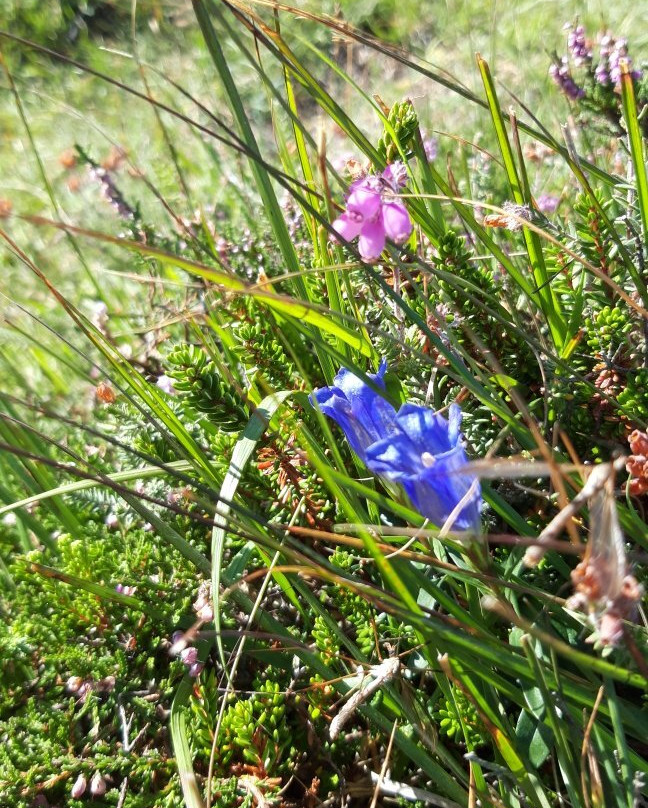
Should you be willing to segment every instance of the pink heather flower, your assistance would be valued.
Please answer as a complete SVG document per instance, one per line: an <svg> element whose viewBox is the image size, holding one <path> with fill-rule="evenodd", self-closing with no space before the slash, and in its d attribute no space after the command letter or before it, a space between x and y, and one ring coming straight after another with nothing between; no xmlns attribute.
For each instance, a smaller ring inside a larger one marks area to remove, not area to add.
<svg viewBox="0 0 648 808"><path fill-rule="evenodd" d="M178 394L174 387L173 383L173 379L165 374L159 376L156 382L156 386L163 392L168 395L173 396Z"/></svg>
<svg viewBox="0 0 648 808"><path fill-rule="evenodd" d="M400 161L396 161L386 167L382 174L382 178L391 188L395 192L397 192L403 188L404 188L407 182L407 169L404 163Z"/></svg>
<svg viewBox="0 0 648 808"><path fill-rule="evenodd" d="M208 622L213 620L213 610L211 590L211 583L206 581L200 585L197 597L193 604L193 608L199 619Z"/></svg>
<svg viewBox="0 0 648 808"><path fill-rule="evenodd" d="M407 240L412 231L412 227L408 212L402 204L391 202L383 205L383 223L386 234L396 243L399 244Z"/></svg>
<svg viewBox="0 0 648 808"><path fill-rule="evenodd" d="M585 90L576 83L571 74L567 57L562 57L559 63L552 63L549 69L549 74L554 82L562 91L565 95L574 100L582 99L585 95Z"/></svg>
<svg viewBox="0 0 648 808"><path fill-rule="evenodd" d="M87 787L87 780L84 774L80 774L72 787L71 792L71 798L77 799L81 797L85 792Z"/></svg>
<svg viewBox="0 0 648 808"><path fill-rule="evenodd" d="M629 56L627 42L626 38L620 38L616 39L609 35L605 35L601 40L600 45L600 61L595 71L595 80L602 85L607 85L611 84L616 85L620 82L621 76L621 67L620 60L625 59L627 63L630 74L635 80L639 80L642 75L640 70L632 69L632 60Z"/></svg>
<svg viewBox="0 0 648 808"><path fill-rule="evenodd" d="M200 674L204 668L204 663L196 662L189 667L189 676L193 678L197 678Z"/></svg>
<svg viewBox="0 0 648 808"><path fill-rule="evenodd" d="M552 215L556 210L560 201L558 197L546 194L541 194L537 200L537 207L544 215Z"/></svg>
<svg viewBox="0 0 648 808"><path fill-rule="evenodd" d="M105 518L104 522L106 526L110 529L117 529L119 526L119 519L117 515L111 512Z"/></svg>
<svg viewBox="0 0 648 808"><path fill-rule="evenodd" d="M82 677L77 676L72 676L68 678L66 684L66 688L67 692L73 693L77 693L83 683Z"/></svg>
<svg viewBox="0 0 648 808"><path fill-rule="evenodd" d="M436 138L432 137L425 137L423 140L423 145L426 158L429 163L436 159L438 152L438 142Z"/></svg>
<svg viewBox="0 0 648 808"><path fill-rule="evenodd" d="M180 658L185 665L189 667L195 664L198 660L198 653L197 649L193 646L189 646L181 651Z"/></svg>
<svg viewBox="0 0 648 808"><path fill-rule="evenodd" d="M610 75L607 69L607 62L602 62L595 68L595 80L600 84L606 85L610 83Z"/></svg>
<svg viewBox="0 0 648 808"><path fill-rule="evenodd" d="M95 772L90 783L90 793L94 796L103 796L106 792L107 788L105 779L104 779L99 772Z"/></svg>
<svg viewBox="0 0 648 808"><path fill-rule="evenodd" d="M578 25L571 30L568 36L568 47L576 65L581 65L590 60L592 54L585 37L585 31L583 25Z"/></svg>
<svg viewBox="0 0 648 808"><path fill-rule="evenodd" d="M397 162L387 167L380 176L376 175L367 176L352 183L347 199L345 212L332 223L333 230L348 242L359 236L358 249L364 261L373 261L379 258L385 247L387 237L397 244L403 244L409 237L412 231L412 224L406 208L401 201L393 196L406 184L407 172L403 163Z"/></svg>

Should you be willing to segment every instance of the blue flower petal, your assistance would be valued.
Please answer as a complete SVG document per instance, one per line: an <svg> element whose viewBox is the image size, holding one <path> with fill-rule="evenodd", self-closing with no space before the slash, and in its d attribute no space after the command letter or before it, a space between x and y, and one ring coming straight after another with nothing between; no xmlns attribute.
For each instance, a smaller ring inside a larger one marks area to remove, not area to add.
<svg viewBox="0 0 648 808"><path fill-rule="evenodd" d="M342 367L334 379L334 385L343 391L349 400L360 396L361 398L368 389L373 396L377 395L363 380L347 368ZM384 376L387 369L387 361L382 359L376 374L366 374L379 388L385 389Z"/></svg>
<svg viewBox="0 0 648 808"><path fill-rule="evenodd" d="M333 419L343 431L352 448L364 462L366 448L377 440L378 435L372 424L368 424L357 417L351 404L342 390L336 387L331 387L314 391L311 397L311 403L315 400L323 414Z"/></svg>
<svg viewBox="0 0 648 808"><path fill-rule="evenodd" d="M429 451L434 438L439 439L438 431L444 424L446 431L457 422L456 414L452 413L450 425L441 415L436 419L422 416L422 408L406 404L408 418L399 421L399 425L412 425L413 418L414 441L412 435L400 432L368 447L366 454L366 464L371 471L387 481L401 485L416 510L439 526L443 526L474 484L469 500L462 507L452 524L454 530L478 530L480 517L481 492L474 476L460 473L467 460L464 448L458 441L459 433L454 435L455 445L451 450L436 453ZM422 420L432 430L430 440L425 441L426 433L418 430ZM427 448L422 452L422 446Z"/></svg>
<svg viewBox="0 0 648 808"><path fill-rule="evenodd" d="M413 476L401 479L401 484L415 509L437 526L443 526L470 489L474 479L466 475L456 474L443 477L437 476L432 480L426 478L425 474L421 476ZM477 484L474 490L450 526L450 530L478 530L480 519L480 490Z"/></svg>
<svg viewBox="0 0 648 808"><path fill-rule="evenodd" d="M480 522L481 491L477 478L473 475L462 473L462 469L468 462L463 446L458 443L452 451L436 456L433 463L425 468L419 478L422 489L419 499L420 512L438 525L443 525L450 515L470 491L470 495L453 522L451 529L458 530L472 529L478 531Z"/></svg>
<svg viewBox="0 0 648 808"><path fill-rule="evenodd" d="M311 403L315 400L324 414L335 420L344 432L352 448L365 463L365 450L372 444L397 431L395 409L386 399L346 368L342 368L333 381L335 386L314 391L311 397ZM369 378L379 387L385 388L384 377L388 365L383 359L376 374L368 374Z"/></svg>
<svg viewBox="0 0 648 808"><path fill-rule="evenodd" d="M458 405L452 405L450 409L451 421L447 421L442 415L430 409L412 404L405 404L400 408L396 419L398 426L410 439L417 447L421 453L426 452L435 455L451 450L457 443L461 418L461 411Z"/></svg>
<svg viewBox="0 0 648 808"><path fill-rule="evenodd" d="M400 482L401 477L415 475L421 472L424 468L421 458L421 453L413 441L404 432L398 432L371 445L366 451L366 464L371 471L395 482Z"/></svg>

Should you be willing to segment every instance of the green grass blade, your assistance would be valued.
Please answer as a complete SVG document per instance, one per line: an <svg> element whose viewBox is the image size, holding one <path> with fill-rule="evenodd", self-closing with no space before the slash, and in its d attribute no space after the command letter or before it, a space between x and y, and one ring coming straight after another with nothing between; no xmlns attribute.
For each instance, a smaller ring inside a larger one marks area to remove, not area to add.
<svg viewBox="0 0 648 808"><path fill-rule="evenodd" d="M287 398L292 394L289 390L267 396L255 410L234 448L228 470L223 481L219 495L219 501L214 519L211 544L211 562L210 569L217 645L224 671L228 670L221 638L221 606L220 591L222 562L228 517L232 503L246 466L252 456L258 441L267 429L274 415Z"/></svg>
<svg viewBox="0 0 648 808"><path fill-rule="evenodd" d="M194 770L187 732L186 712L193 689L193 679L186 674L177 690L171 708L169 722L169 728L186 808L205 808Z"/></svg>
<svg viewBox="0 0 648 808"><path fill-rule="evenodd" d="M531 201L529 188L524 186L517 168L493 80L487 62L478 55L477 59L500 151L514 202L519 206L529 205ZM537 288L538 301L550 327L554 343L559 351L562 348L566 332L566 327L556 298L550 285L542 251L542 246L537 234L524 227L523 233L530 263L532 268Z"/></svg>
<svg viewBox="0 0 648 808"><path fill-rule="evenodd" d="M248 148L255 154L259 153L258 145L243 104L207 9L207 4L201 0L192 0L194 11L201 31L214 64L222 82L243 139ZM300 264L273 187L267 172L258 162L251 160L251 166L262 201L265 213L269 219L283 257L289 270L296 273L295 287L299 296L308 300L307 290L299 274ZM220 11L212 6L212 10L216 16L220 16Z"/></svg>
<svg viewBox="0 0 648 808"><path fill-rule="evenodd" d="M644 153L644 147L638 120L638 113L634 89L634 81L627 65L622 66L621 85L624 118L627 130L637 190L637 195L643 229L644 243L648 246L648 178Z"/></svg>

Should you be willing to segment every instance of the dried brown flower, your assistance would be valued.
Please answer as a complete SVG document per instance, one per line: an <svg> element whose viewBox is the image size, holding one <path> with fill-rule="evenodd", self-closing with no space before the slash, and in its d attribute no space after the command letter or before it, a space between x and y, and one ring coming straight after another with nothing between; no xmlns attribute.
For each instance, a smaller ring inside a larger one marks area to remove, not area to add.
<svg viewBox="0 0 648 808"><path fill-rule="evenodd" d="M74 168L77 164L77 160L78 162L76 151L71 148L67 149L60 154L58 159L60 164L64 169L68 170Z"/></svg>
<svg viewBox="0 0 648 808"><path fill-rule="evenodd" d="M116 399L116 394L110 385L106 382L101 382L97 387L95 393L97 398L104 403L108 404L112 404Z"/></svg>
<svg viewBox="0 0 648 808"><path fill-rule="evenodd" d="M604 485L590 500L590 537L585 558L571 573L575 589L574 595L567 602L568 608L586 611L596 631L596 635L588 641L597 639L604 645L617 645L623 637L625 621L635 620L638 602L642 594L642 588L629 572L625 551L625 543L618 516L614 492L614 474L610 473Z"/></svg>
<svg viewBox="0 0 648 808"><path fill-rule="evenodd" d="M628 439L632 454L628 459L626 465L626 469L632 478L630 482L630 493L634 496L640 496L648 491L648 434L635 429L630 435Z"/></svg>

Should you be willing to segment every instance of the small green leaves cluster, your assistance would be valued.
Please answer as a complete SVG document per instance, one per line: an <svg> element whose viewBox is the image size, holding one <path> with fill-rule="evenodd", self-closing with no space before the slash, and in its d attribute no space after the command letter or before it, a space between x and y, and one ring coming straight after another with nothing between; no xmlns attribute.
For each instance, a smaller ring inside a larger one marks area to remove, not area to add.
<svg viewBox="0 0 648 808"><path fill-rule="evenodd" d="M238 699L224 713L222 726L223 742L220 746L221 765L227 765L236 756L271 776L283 770L289 762L289 756L292 740L291 733L286 724L286 700L277 682L265 681L259 683L254 694L248 698Z"/></svg>
<svg viewBox="0 0 648 808"><path fill-rule="evenodd" d="M0 802L16 808L28 808L40 794L54 804L81 805L70 797L71 786L82 773L89 780L97 772L106 780L108 798L116 800L123 780L129 778L129 803L136 808L150 808L152 803L170 808L178 805L179 788L173 760L159 740L183 665L168 656L169 636L188 612L194 574L178 554L162 548L151 533L132 524L127 534L87 520L84 537L58 536L55 550L38 550L15 562L10 569L14 586L9 597L0 594L0 650L2 657L0 716ZM83 581L104 586L109 593L119 584L137 587L132 596L141 608L99 596L84 588ZM33 564L56 565L57 578L39 574ZM139 739L132 754L119 754L125 731L130 742Z"/></svg>
<svg viewBox="0 0 648 808"><path fill-rule="evenodd" d="M276 337L266 321L260 318L260 311L254 306L253 316L249 319L241 322L234 331L237 344L235 351L237 355L249 374L260 371L264 378L277 389L286 389L293 385L296 375L294 364L288 357L284 348Z"/></svg>
<svg viewBox="0 0 648 808"><path fill-rule="evenodd" d="M475 706L457 686L451 686L452 695L450 699L442 697L433 712L433 716L438 723L440 733L460 745L465 745L470 751L486 744L489 738L488 733L481 720Z"/></svg>
<svg viewBox="0 0 648 808"><path fill-rule="evenodd" d="M283 678L276 672L269 674L266 679L254 678L250 692L233 692L229 697L231 702L223 714L220 730L217 767L218 775L224 777L245 765L255 768L259 777L275 777L286 771L295 761L296 750L294 746L296 726L291 726L288 714L287 697L276 678ZM197 694L190 702L196 729L192 734L192 742L200 759L209 760L213 739L213 730L218 716L221 697L219 692L215 672L211 671L201 677Z"/></svg>
<svg viewBox="0 0 648 808"><path fill-rule="evenodd" d="M600 354L610 357L614 356L616 352L627 344L627 336L633 329L634 325L626 308L619 305L615 306L606 305L589 320L586 326L587 336L587 344L593 354Z"/></svg>
<svg viewBox="0 0 648 808"><path fill-rule="evenodd" d="M626 386L624 390L620 392L617 399L619 404L625 411L633 413L634 418L639 422L648 422L648 369L642 368L634 372L628 374L626 380Z"/></svg>
<svg viewBox="0 0 648 808"><path fill-rule="evenodd" d="M174 348L167 357L168 374L174 381L174 387L183 397L187 405L193 409L206 414L210 420L225 431L238 432L245 426L249 417L245 404L217 370L215 362L211 360L203 349L195 345L185 345Z"/></svg>
<svg viewBox="0 0 648 808"><path fill-rule="evenodd" d="M386 126L377 146L377 150L388 164L401 158L401 154L411 153L413 139L418 129L419 123L417 114L411 101L406 100L394 104L389 111L387 118L392 131L389 131Z"/></svg>

